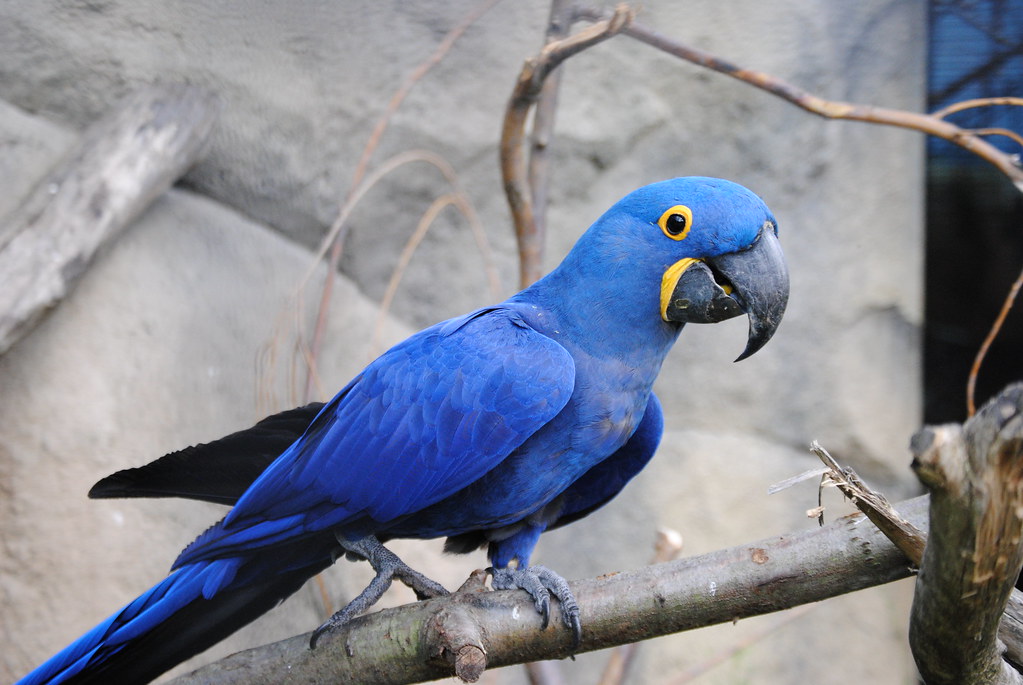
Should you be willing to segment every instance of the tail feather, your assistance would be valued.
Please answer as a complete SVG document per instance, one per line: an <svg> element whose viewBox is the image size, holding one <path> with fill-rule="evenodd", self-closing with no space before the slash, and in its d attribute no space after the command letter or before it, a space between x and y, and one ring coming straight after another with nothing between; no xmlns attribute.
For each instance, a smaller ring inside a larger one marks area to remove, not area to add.
<svg viewBox="0 0 1023 685"><path fill-rule="evenodd" d="M305 541L289 550L277 549L244 559L231 558L200 562L182 567L101 623L19 681L16 685L116 683L145 683L181 662L206 649L262 615L299 589L305 581L331 564L333 547L330 541Z"/></svg>

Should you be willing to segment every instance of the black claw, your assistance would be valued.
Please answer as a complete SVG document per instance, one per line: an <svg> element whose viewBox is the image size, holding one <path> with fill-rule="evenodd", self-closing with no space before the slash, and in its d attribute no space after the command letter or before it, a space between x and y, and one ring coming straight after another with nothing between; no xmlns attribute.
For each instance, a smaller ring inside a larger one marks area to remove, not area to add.
<svg viewBox="0 0 1023 685"><path fill-rule="evenodd" d="M550 599L552 595L560 602L563 622L573 633L573 650L579 647L581 643L582 632L579 608L567 583L561 576L542 566L532 566L522 569L488 568L487 572L492 576L492 584L495 590L506 589L521 589L527 592L534 601L534 605L541 618L541 629L546 629L550 621Z"/></svg>
<svg viewBox="0 0 1023 685"><path fill-rule="evenodd" d="M309 646L310 650L314 650L320 637L330 629L331 625L330 619L323 624L314 630L310 638Z"/></svg>
<svg viewBox="0 0 1023 685"><path fill-rule="evenodd" d="M568 623L572 631L573 638L572 647L572 651L576 650L580 647L582 639L582 631L581 622L577 609L576 612L571 614L566 614L566 623Z"/></svg>
<svg viewBox="0 0 1023 685"><path fill-rule="evenodd" d="M549 595L544 594L541 599L537 601L537 609L541 616L541 630L546 630L549 624L550 614L550 602Z"/></svg>

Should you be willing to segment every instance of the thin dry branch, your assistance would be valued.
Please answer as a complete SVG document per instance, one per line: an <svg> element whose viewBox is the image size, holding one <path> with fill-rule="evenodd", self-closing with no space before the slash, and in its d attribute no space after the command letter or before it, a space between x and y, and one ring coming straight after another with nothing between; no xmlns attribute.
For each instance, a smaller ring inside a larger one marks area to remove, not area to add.
<svg viewBox="0 0 1023 685"><path fill-rule="evenodd" d="M620 4L610 17L597 22L583 30L566 38L548 43L536 57L526 60L514 88L504 119L500 146L501 156L501 169L506 195L510 206L518 242L520 266L520 286L525 287L541 276L543 236L538 231L524 154L525 128L527 119L543 90L545 80L564 60L621 32L633 19L633 9Z"/></svg>
<svg viewBox="0 0 1023 685"><path fill-rule="evenodd" d="M558 103L558 97L563 70L556 68L546 80L541 90L534 112L530 137L530 151L528 163L528 179L534 210L534 219L539 236L546 235L546 212L549 190L549 147L552 136ZM572 25L573 11L569 0L552 0L548 26L545 41L546 45L563 39L568 35ZM534 677L533 685L539 685Z"/></svg>
<svg viewBox="0 0 1023 685"><path fill-rule="evenodd" d="M1023 683L1023 676L1003 660L998 630L1023 560L1023 383L1010 386L963 426L954 424L920 430L913 439L914 469L922 483L931 491L930 534L916 586L910 624L910 644L921 675L929 685L951 685L961 683L1016 685Z"/></svg>
<svg viewBox="0 0 1023 685"><path fill-rule="evenodd" d="M995 97L971 99L954 103L931 113L931 116L940 119L944 118L951 114L975 108L993 106L1023 106L1023 98L1007 96L1008 97Z"/></svg>
<svg viewBox="0 0 1023 685"><path fill-rule="evenodd" d="M483 236L482 225L464 191L445 194L435 199L421 217L414 231L407 241L389 280L377 314L370 345L369 354L371 358L378 356L385 322L403 276L417 249L440 213L449 205L458 209L470 224L475 236ZM489 254L489 247L484 238L479 243L482 249L486 249L485 254Z"/></svg>
<svg viewBox="0 0 1023 685"><path fill-rule="evenodd" d="M1005 299L998 315L977 353L970 370L967 383L967 413L968 417L974 416L976 410L975 399L976 383L982 363L991 346L998 335L1013 306L1017 296L1023 284L1023 271L1021 271L1012 285Z"/></svg>
<svg viewBox="0 0 1023 685"><path fill-rule="evenodd" d="M777 96L809 112L825 118L850 120L914 130L952 142L994 165L1023 193L1023 169L1016 162L1014 156L1003 152L975 133L944 120L938 116L861 104L828 100L816 96L772 75L740 67L706 52L686 46L638 22L634 22L624 29L624 34L682 59L740 80Z"/></svg>
<svg viewBox="0 0 1023 685"><path fill-rule="evenodd" d="M731 660L746 650L775 635L787 625L805 616L819 606L819 604L809 604L787 610L778 618L762 626L756 631L737 643L726 647L697 663L684 669L681 673L667 681L664 685L688 685L716 667Z"/></svg>
<svg viewBox="0 0 1023 685"><path fill-rule="evenodd" d="M983 128L968 129L969 132L978 136L1000 136L1009 138L1018 145L1023 147L1023 136L1011 130L997 127ZM1016 156L1018 157L1018 152Z"/></svg>
<svg viewBox="0 0 1023 685"><path fill-rule="evenodd" d="M437 169L453 189L453 193L461 198L460 202L481 255L489 286L493 290L497 288L497 276L492 254L479 220L451 165L441 156L429 151L412 149L402 152L386 160L369 175L352 193L341 208L337 219L331 229L323 239L309 266L290 296L287 308L281 312L274 327L275 332L268 345L272 350L265 357L271 360L276 358L275 348L284 331L292 329L301 330L301 323L305 320L303 295L306 287L319 268L324 257L338 239L343 241L343 233L350 215L361 200L385 176L399 168L412 163L425 163ZM318 375L315 356L311 347L300 337L297 342L299 354L305 362L308 372L308 382L323 396L326 392ZM270 383L268 379L260 378L264 388ZM321 311L316 318L319 322L326 315ZM329 282L334 278L333 272L327 271ZM259 395L269 395L262 388Z"/></svg>
<svg viewBox="0 0 1023 685"><path fill-rule="evenodd" d="M524 64L506 112L501 139L501 171L519 245L521 285L526 286L540 277L544 237L529 190L529 179L523 153L526 123L548 77L558 65L570 56L620 33L699 66L725 74L777 96L809 112L825 118L850 120L909 129L950 141L994 165L1023 193L1023 170L1016 161L1018 156L1005 153L983 139L981 134L945 121L943 117L966 108L998 104L1020 105L1023 99L1007 97L970 101L958 109L947 108L932 115L820 98L770 74L740 67L705 51L687 46L636 21L634 10L626 5L618 5L612 14L592 8L576 8L573 18L596 22L592 26L570 37L549 43L541 53Z"/></svg>

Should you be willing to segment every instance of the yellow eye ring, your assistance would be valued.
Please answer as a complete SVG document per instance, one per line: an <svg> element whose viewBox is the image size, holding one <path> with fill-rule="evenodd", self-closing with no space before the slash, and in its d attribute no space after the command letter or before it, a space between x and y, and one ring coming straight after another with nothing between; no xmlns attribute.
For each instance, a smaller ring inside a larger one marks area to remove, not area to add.
<svg viewBox="0 0 1023 685"><path fill-rule="evenodd" d="M674 240L679 241L687 237L692 225L692 212L687 206L681 205L677 205L672 207L663 213L658 221L658 225L666 236Z"/></svg>

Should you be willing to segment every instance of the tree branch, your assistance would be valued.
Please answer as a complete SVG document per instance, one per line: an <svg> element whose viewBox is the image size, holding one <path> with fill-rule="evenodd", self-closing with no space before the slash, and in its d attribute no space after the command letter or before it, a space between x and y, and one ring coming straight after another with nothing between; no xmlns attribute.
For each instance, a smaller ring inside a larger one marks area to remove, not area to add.
<svg viewBox="0 0 1023 685"><path fill-rule="evenodd" d="M520 269L520 283L523 288L541 276L543 235L538 233L524 152L525 127L528 116L541 94L545 80L565 59L619 33L633 19L633 11L625 5L619 5L609 19L604 19L569 37L547 43L537 57L526 60L514 88L504 119L500 148L502 178L512 214L519 247Z"/></svg>
<svg viewBox="0 0 1023 685"><path fill-rule="evenodd" d="M500 147L502 176L519 246L520 282L522 288L540 278L544 237L542 225L538 223L523 151L527 118L536 104L547 78L559 64L572 55L620 33L699 66L725 74L777 96L809 112L825 118L850 120L914 130L946 140L961 147L994 165L1023 193L1023 170L1011 155L986 142L981 134L945 121L943 117L956 110L947 108L931 115L820 98L770 74L740 67L710 53L684 45L636 21L635 10L621 3L611 14L595 8L576 8L572 18L596 22L590 27L570 37L548 43L539 55L525 62L505 114ZM984 100L982 104L1019 105L1020 98L993 98ZM980 101L971 101L968 106L979 106Z"/></svg>
<svg viewBox="0 0 1023 685"><path fill-rule="evenodd" d="M637 22L633 22L622 30L624 34L682 59L740 80L777 96L809 112L825 118L850 120L909 129L944 139L961 147L989 162L1001 171L1023 193L1023 169L1015 163L1012 155L1003 152L973 132L946 121L937 116L874 106L823 99L769 74L740 67L706 52L683 45ZM1001 104L1016 104L1013 100Z"/></svg>
<svg viewBox="0 0 1023 685"><path fill-rule="evenodd" d="M546 233L546 209L548 204L549 178L548 150L553 131L558 103L558 99L562 70L555 69L545 81L538 96L534 113L530 138L528 166L528 180L534 211L534 219L538 239L542 241ZM573 13L569 0L552 0L549 20L545 40L547 44L564 39L568 34L573 22Z"/></svg>
<svg viewBox="0 0 1023 685"><path fill-rule="evenodd" d="M579 651L590 651L784 609L907 577L913 572L902 553L858 513L818 528L703 555L571 584L583 612L583 640ZM458 673L459 654L473 667L462 676L478 675L481 656L487 668L572 655L572 636L555 615L548 630L540 630L540 619L525 593L485 591L480 571L460 591L449 597L410 604L361 617L342 632L324 638L316 650L308 650L308 634L239 653L174 680L175 685L195 685L199 683L289 683L355 681L362 683L396 683L435 679ZM900 503L902 514L917 527L926 528L926 497Z"/></svg>
<svg viewBox="0 0 1023 685"><path fill-rule="evenodd" d="M84 132L79 143L62 162L37 185L22 204L0 223L0 272L5 278L0 293L0 355L31 330L45 314L65 297L86 269L97 251L121 232L195 162L211 132L217 114L214 95L191 86L167 85L147 87L136 93Z"/></svg>
<svg viewBox="0 0 1023 685"><path fill-rule="evenodd" d="M931 491L930 534L920 571L911 614L910 642L920 673L929 685L963 683L1020 684L1023 677L1001 659L1004 648L996 637L1003 612L1023 563L1023 383L1008 387L963 426L951 425L923 429L914 436L912 446L915 456L913 467L922 483Z"/></svg>

